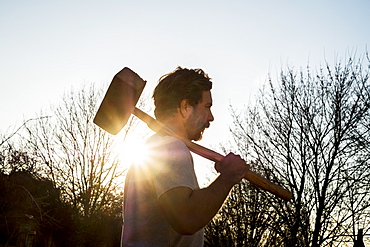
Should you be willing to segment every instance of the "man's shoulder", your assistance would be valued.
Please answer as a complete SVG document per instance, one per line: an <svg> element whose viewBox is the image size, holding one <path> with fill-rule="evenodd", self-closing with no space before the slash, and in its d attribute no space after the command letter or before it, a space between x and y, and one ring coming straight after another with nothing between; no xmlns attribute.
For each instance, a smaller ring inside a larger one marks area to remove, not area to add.
<svg viewBox="0 0 370 247"><path fill-rule="evenodd" d="M154 148L159 147L157 148L175 149L188 149L183 141L181 141L181 140L171 136L165 135L154 134L153 136L149 137L147 141L146 140L146 145L148 145Z"/></svg>

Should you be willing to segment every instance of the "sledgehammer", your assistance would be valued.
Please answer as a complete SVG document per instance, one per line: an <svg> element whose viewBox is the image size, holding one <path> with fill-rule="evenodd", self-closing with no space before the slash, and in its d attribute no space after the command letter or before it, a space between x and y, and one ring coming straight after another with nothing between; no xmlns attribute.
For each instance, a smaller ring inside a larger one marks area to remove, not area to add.
<svg viewBox="0 0 370 247"><path fill-rule="evenodd" d="M160 130L171 136L179 139L185 143L189 150L203 157L213 161L218 162L222 160L224 156L214 151L199 145L183 137L179 136L157 120L136 107L136 104L145 86L146 82L130 69L126 67L115 75L98 110L93 122L106 131L114 135L118 133L126 124L131 114L133 114L147 124L149 128L156 132ZM252 171L248 171L245 176L245 178L255 185L274 194L279 197L286 200L290 200L292 196L291 192L273 183Z"/></svg>

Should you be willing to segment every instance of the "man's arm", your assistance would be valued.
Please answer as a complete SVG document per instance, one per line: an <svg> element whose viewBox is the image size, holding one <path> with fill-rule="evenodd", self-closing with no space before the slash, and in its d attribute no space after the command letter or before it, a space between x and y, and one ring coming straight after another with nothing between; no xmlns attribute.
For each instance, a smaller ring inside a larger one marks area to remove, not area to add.
<svg viewBox="0 0 370 247"><path fill-rule="evenodd" d="M221 161L215 164L216 170L221 174L206 188L195 190L193 190L187 187L179 187L171 189L160 196L159 201L160 206L174 230L183 235L189 235L193 234L205 226L213 218L220 208L227 197L232 187L242 179L249 168L249 167L241 157L230 153Z"/></svg>

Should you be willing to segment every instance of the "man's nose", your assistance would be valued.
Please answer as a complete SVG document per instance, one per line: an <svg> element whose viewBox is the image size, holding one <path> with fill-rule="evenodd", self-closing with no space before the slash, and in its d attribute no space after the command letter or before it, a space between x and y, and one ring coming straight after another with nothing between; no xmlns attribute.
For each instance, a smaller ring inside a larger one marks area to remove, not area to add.
<svg viewBox="0 0 370 247"><path fill-rule="evenodd" d="M210 122L214 121L214 117L211 111L210 110L208 117L208 121Z"/></svg>

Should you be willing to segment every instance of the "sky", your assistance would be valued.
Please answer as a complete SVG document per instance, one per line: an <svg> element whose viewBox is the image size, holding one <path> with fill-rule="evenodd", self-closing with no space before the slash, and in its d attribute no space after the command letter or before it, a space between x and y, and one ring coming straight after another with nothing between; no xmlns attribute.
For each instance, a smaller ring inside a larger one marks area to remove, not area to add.
<svg viewBox="0 0 370 247"><path fill-rule="evenodd" d="M253 102L253 97L267 80L269 73L274 80L282 68L292 67L298 70L309 65L314 69L325 63L344 58L350 54L362 55L368 48L370 40L370 1L318 0L303 1L243 0L200 0L176 1L172 0L142 1L109 0L101 1L65 0L61 1L13 0L0 0L0 111L1 115L0 134L12 132L26 120L35 117L41 110L59 102L64 92L83 84L108 84L114 75L124 67L129 67L147 81L146 90L149 96L160 76L174 70L178 66L190 68L202 68L213 80L213 111L215 120L200 143L205 146L218 148L216 143L226 141L231 120L229 106L240 109Z"/></svg>

